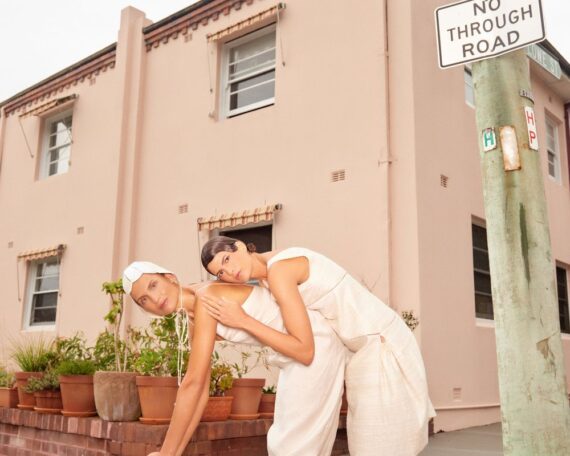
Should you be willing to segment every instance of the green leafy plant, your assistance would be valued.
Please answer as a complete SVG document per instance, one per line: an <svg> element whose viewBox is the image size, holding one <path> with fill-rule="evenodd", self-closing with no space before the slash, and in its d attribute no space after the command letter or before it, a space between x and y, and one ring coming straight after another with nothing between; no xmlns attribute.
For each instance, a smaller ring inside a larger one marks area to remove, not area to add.
<svg viewBox="0 0 570 456"><path fill-rule="evenodd" d="M90 359L69 359L61 362L58 366L56 370L57 374L62 375L93 375L96 369L96 365L94 361Z"/></svg>
<svg viewBox="0 0 570 456"><path fill-rule="evenodd" d="M99 370L115 370L119 372L131 371L133 367L132 364L132 355L135 349L131 340L131 336L136 335L138 331L127 328L124 338L121 338L121 327L124 311L124 298L125 292L122 285L122 279L112 282L103 282L102 289L109 297L111 302L111 306L109 311L104 318L110 325L110 330L107 330L100 334L97 340L94 351L98 364ZM112 343L112 355L109 349Z"/></svg>
<svg viewBox="0 0 570 456"><path fill-rule="evenodd" d="M12 342L11 357L23 372L44 372L56 362L56 356L53 347L53 342L40 337L41 338L33 338L23 339L17 342Z"/></svg>
<svg viewBox="0 0 570 456"><path fill-rule="evenodd" d="M134 338L140 347L140 351L134 355L133 367L135 371L142 375L163 376L176 376L178 371L178 340L175 327L175 315L171 315L152 320L149 327L143 331L139 331ZM189 350L187 346L183 346L181 352L182 360L181 372L185 371L187 366L189 355Z"/></svg>
<svg viewBox="0 0 570 456"><path fill-rule="evenodd" d="M14 386L15 382L15 378L13 374L14 373L9 372L3 368L0 368L0 387L3 388L11 388Z"/></svg>
<svg viewBox="0 0 570 456"><path fill-rule="evenodd" d="M57 372L54 370L48 370L40 377L32 377L28 379L25 389L26 392L31 393L47 390L55 391L60 389L60 386Z"/></svg>
<svg viewBox="0 0 570 456"><path fill-rule="evenodd" d="M276 394L276 386L272 385L267 387L262 388L263 395L264 394Z"/></svg>
<svg viewBox="0 0 570 456"><path fill-rule="evenodd" d="M212 355L212 362L210 378L209 396L224 396L226 391L232 387L233 381L232 369L229 364L221 360L217 352Z"/></svg>
<svg viewBox="0 0 570 456"><path fill-rule="evenodd" d="M414 314L413 310L409 310L411 311L403 311L401 312L401 316L404 321L411 331L414 331L415 329L419 324L419 320Z"/></svg>

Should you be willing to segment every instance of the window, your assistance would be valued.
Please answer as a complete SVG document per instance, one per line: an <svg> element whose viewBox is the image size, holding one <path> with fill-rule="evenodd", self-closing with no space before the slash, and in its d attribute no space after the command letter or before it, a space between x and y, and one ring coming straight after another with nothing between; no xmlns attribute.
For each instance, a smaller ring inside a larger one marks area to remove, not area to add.
<svg viewBox="0 0 570 456"><path fill-rule="evenodd" d="M471 107L475 107L474 92L473 80L472 75L471 65L467 64L464 68L464 80L465 102Z"/></svg>
<svg viewBox="0 0 570 456"><path fill-rule="evenodd" d="M546 142L548 166L548 174L557 181L560 182L560 159L558 139L558 125L552 120L547 117L546 120Z"/></svg>
<svg viewBox="0 0 570 456"><path fill-rule="evenodd" d="M231 237L240 240L246 244L250 243L254 244L258 253L260 253L272 250L272 224L267 225L257 226L251 228L237 229L219 231L219 235Z"/></svg>
<svg viewBox="0 0 570 456"><path fill-rule="evenodd" d="M27 290L28 290L28 299L27 312L25 320L25 326L28 327L42 325L51 325L55 323L59 286L59 259L56 257L52 257L45 260L29 263L30 271Z"/></svg>
<svg viewBox="0 0 570 456"><path fill-rule="evenodd" d="M557 294L558 298L559 314L561 332L566 333L570 333L570 318L568 302L568 296L567 273L566 269L558 266L556 268Z"/></svg>
<svg viewBox="0 0 570 456"><path fill-rule="evenodd" d="M478 225L472 224L472 237L473 259L475 294L475 303L476 317L481 318L490 319L494 319L491 285L491 278L489 264L489 260L486 229Z"/></svg>
<svg viewBox="0 0 570 456"><path fill-rule="evenodd" d="M46 178L54 175L66 173L69 167L70 154L72 141L72 116L71 111L67 111L45 120L45 136L43 144L42 160L40 178Z"/></svg>
<svg viewBox="0 0 570 456"><path fill-rule="evenodd" d="M222 76L222 94L223 112L225 116L229 117L273 104L275 91L276 29L274 24L225 44L223 53Z"/></svg>

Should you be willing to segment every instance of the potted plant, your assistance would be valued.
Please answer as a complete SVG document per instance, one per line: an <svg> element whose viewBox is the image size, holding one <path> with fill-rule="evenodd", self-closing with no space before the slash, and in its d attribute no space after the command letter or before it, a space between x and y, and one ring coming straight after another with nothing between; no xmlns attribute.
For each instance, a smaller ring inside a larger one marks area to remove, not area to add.
<svg viewBox="0 0 570 456"><path fill-rule="evenodd" d="M268 387L264 387L262 391L263 392L258 410L260 418L273 418L274 414L275 401L276 397L276 387L272 385Z"/></svg>
<svg viewBox="0 0 570 456"><path fill-rule="evenodd" d="M121 339L121 325L124 308L124 292L121 278L117 281L103 283L102 289L111 300L111 308L104 318L110 325L111 330L107 329L98 336L93 353L97 366L97 370L94 375L94 389L95 403L97 412L102 419L112 421L137 421L141 414L141 409L136 384L136 373L132 371L132 355L133 349L131 337L134 333L130 328L126 330L125 337Z"/></svg>
<svg viewBox="0 0 570 456"><path fill-rule="evenodd" d="M9 372L3 368L0 368L0 407L13 408L17 407L18 401L18 391L15 384L16 381L13 373Z"/></svg>
<svg viewBox="0 0 570 456"><path fill-rule="evenodd" d="M148 424L161 424L168 423L171 419L178 390L178 341L176 335L174 316L167 316L160 319L151 320L150 329L145 331L138 338L141 348L133 363L135 371L140 375L136 377L136 381L142 412L141 422ZM186 346L180 354L182 358L180 369L183 373L186 369L189 352Z"/></svg>
<svg viewBox="0 0 570 456"><path fill-rule="evenodd" d="M62 401L59 381L57 373L53 369L49 369L40 377L30 377L24 390L28 393L34 395L35 401L34 411L41 413L46 413L59 414L62 409Z"/></svg>
<svg viewBox="0 0 570 456"><path fill-rule="evenodd" d="M217 352L214 352L212 359L212 364L210 376L209 397L207 404L202 414L201 421L222 421L227 420L231 412L231 408L233 397L226 394L232 386L233 380L232 370L229 364L220 360Z"/></svg>
<svg viewBox="0 0 570 456"><path fill-rule="evenodd" d="M12 351L11 356L22 371L15 372L16 383L18 390L18 408L28 410L33 410L35 405L35 399L33 393L27 393L25 390L29 378L34 377L41 377L53 362L52 342L41 338L28 338L12 344Z"/></svg>
<svg viewBox="0 0 570 456"><path fill-rule="evenodd" d="M244 376L261 363L266 366L266 348L255 347L253 353L246 350L240 350L240 363L232 363L231 365L234 375L234 379L231 391L227 393L234 397L231 410L230 419L255 419L259 417L258 411L263 389L265 382L265 378L245 378ZM233 347L233 344L225 344Z"/></svg>
<svg viewBox="0 0 570 456"><path fill-rule="evenodd" d="M69 359L61 362L57 368L57 372L59 376L63 406L62 414L65 416L86 417L97 415L95 404L93 380L93 376L95 372L95 364L93 360L89 359Z"/></svg>

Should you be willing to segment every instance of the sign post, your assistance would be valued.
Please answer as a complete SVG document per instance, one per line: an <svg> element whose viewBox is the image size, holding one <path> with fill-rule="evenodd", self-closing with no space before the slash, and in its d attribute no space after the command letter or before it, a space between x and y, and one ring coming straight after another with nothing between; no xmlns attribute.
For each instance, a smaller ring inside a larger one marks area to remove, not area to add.
<svg viewBox="0 0 570 456"><path fill-rule="evenodd" d="M438 21L438 29L453 47L453 53L440 41L440 64L442 68L473 60L472 71L475 93L476 119L479 138L495 324L504 454L508 456L560 456L570 454L570 409L567 396L553 259L551 249L546 202L531 91L526 50L512 50L532 37L526 28L531 21L542 24L540 0L473 0L443 7L447 15L455 8L470 8L472 17L461 16L457 22ZM493 20L495 37L476 32L490 27Z"/></svg>

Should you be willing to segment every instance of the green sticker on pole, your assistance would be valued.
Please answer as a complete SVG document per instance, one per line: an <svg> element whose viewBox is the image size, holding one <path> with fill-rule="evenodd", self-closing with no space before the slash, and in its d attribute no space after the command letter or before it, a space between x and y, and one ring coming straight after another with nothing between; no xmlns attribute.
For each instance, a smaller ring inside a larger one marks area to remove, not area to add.
<svg viewBox="0 0 570 456"><path fill-rule="evenodd" d="M483 148L485 152L488 152L497 148L497 144L495 129L493 128L486 128L482 133L482 138Z"/></svg>

